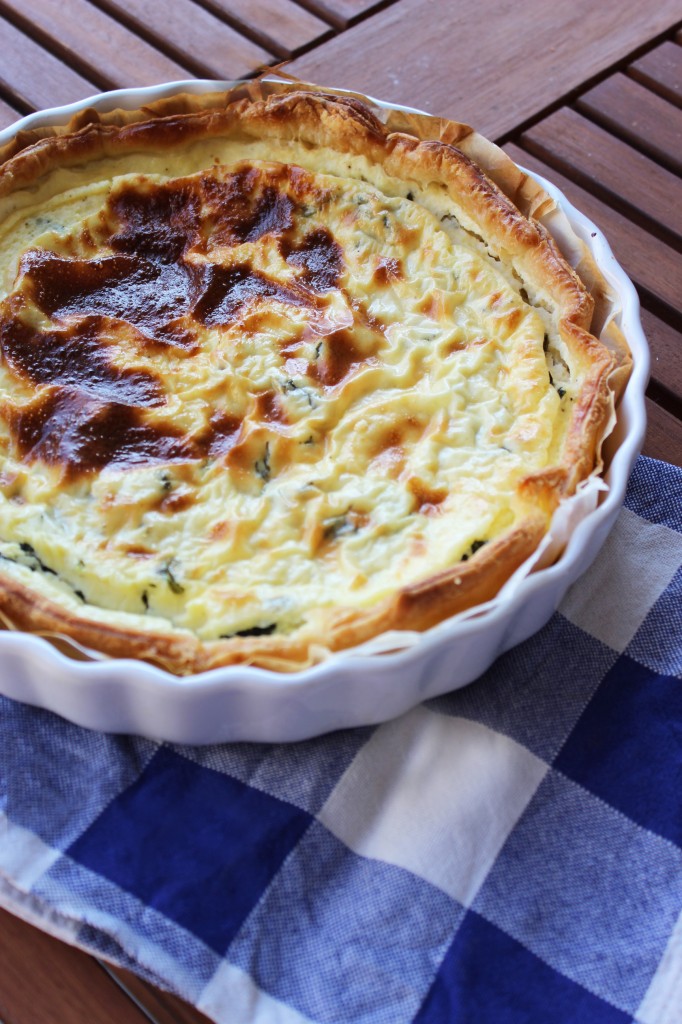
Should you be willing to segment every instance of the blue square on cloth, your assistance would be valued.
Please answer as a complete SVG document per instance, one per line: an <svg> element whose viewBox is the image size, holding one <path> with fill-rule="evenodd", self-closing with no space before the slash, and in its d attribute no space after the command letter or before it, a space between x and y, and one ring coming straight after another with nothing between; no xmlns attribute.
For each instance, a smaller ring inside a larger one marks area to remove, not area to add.
<svg viewBox="0 0 682 1024"><path fill-rule="evenodd" d="M682 519L679 469L672 465L641 456L637 460L634 471L629 481L624 503L626 507L647 520L667 526L682 533Z"/></svg>
<svg viewBox="0 0 682 1024"><path fill-rule="evenodd" d="M507 735L547 762L553 759L573 727L585 705L617 657L617 653L557 612L539 633L502 655L481 678L469 686L429 701L427 705L432 711L473 720Z"/></svg>
<svg viewBox="0 0 682 1024"><path fill-rule="evenodd" d="M502 849L473 904L474 910L525 946L553 968L626 1013L634 1014L648 989L668 945L682 906L682 852L667 840L640 827L617 810L553 769L543 780Z"/></svg>
<svg viewBox="0 0 682 1024"><path fill-rule="evenodd" d="M212 949L222 953L312 820L305 812L219 773L200 767L162 746L138 780L114 800L84 834L66 851L73 860L106 878L193 933Z"/></svg>
<svg viewBox="0 0 682 1024"><path fill-rule="evenodd" d="M556 768L640 824L682 846L682 807L679 800L682 790L682 683L677 679L660 675L623 654L605 678L555 762Z"/></svg>
<svg viewBox="0 0 682 1024"><path fill-rule="evenodd" d="M319 1024L347 1021L356 1024L410 1024L464 915L464 908L430 883L400 867L357 855L319 823L315 823L289 858L229 949L229 961L250 974L261 989Z"/></svg>
<svg viewBox="0 0 682 1024"><path fill-rule="evenodd" d="M2 809L13 823L31 831L55 849L63 850L97 818L110 801L134 782L151 758L158 744L139 738L104 734L79 727L50 712L0 697L0 787L4 804Z"/></svg>
<svg viewBox="0 0 682 1024"><path fill-rule="evenodd" d="M653 606L641 626L635 634L625 652L657 672L669 675L682 675L682 568L680 568ZM679 702L671 708L672 721L676 723L678 730L682 725L682 719L679 713ZM681 685L678 680L677 689L679 694Z"/></svg>
<svg viewBox="0 0 682 1024"><path fill-rule="evenodd" d="M595 996L553 969L515 940L474 912L469 911L442 964L414 1024L509 1024L629 1024L631 1017Z"/></svg>
<svg viewBox="0 0 682 1024"><path fill-rule="evenodd" d="M220 744L203 747L175 745L174 750L199 764L230 775L255 788L301 808L313 814L317 813L342 775L374 731L373 726L343 730L295 743L283 744L256 743Z"/></svg>

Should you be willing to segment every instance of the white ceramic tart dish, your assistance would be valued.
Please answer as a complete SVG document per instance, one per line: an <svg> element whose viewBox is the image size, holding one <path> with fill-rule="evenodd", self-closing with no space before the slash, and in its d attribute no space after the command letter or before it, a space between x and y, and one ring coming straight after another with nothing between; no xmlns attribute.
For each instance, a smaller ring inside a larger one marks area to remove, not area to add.
<svg viewBox="0 0 682 1024"><path fill-rule="evenodd" d="M568 587L593 559L615 518L643 435L647 357L635 293L600 233L549 184L526 174L468 127L339 92L268 81L256 83L189 82L109 94L25 119L0 135L0 561L2 693L58 712L81 725L189 743L295 740L341 727L384 721L426 698L471 682L502 652L543 626Z"/></svg>

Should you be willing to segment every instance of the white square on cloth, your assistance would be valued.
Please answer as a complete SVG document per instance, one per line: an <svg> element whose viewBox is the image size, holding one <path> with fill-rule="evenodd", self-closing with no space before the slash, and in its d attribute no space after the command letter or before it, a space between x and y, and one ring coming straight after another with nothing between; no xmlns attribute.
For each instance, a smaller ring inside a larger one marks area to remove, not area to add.
<svg viewBox="0 0 682 1024"><path fill-rule="evenodd" d="M682 972L679 967L682 962L682 911L668 943L667 948L646 994L637 1012L637 1020L645 1024L678 1024L682 1015Z"/></svg>
<svg viewBox="0 0 682 1024"><path fill-rule="evenodd" d="M247 1021L251 1024L314 1024L310 1018L300 1013L294 1008L269 995L258 987L248 973L237 966L224 960L206 987L197 1003L197 1008L219 1024L234 1024L238 1021Z"/></svg>
<svg viewBox="0 0 682 1024"><path fill-rule="evenodd" d="M4 814L0 811L0 877L5 876L12 880L13 886L28 891L41 876L45 874L60 857L60 851L43 842L36 834L9 820Z"/></svg>
<svg viewBox="0 0 682 1024"><path fill-rule="evenodd" d="M595 562L568 592L558 609L571 622L616 651L623 653L640 626L643 619L671 581L682 561L682 535L664 525L649 523L630 510L624 508Z"/></svg>
<svg viewBox="0 0 682 1024"><path fill-rule="evenodd" d="M320 822L358 854L402 867L424 878L466 906L472 902L507 837L548 770L548 765L514 741L476 722L440 715L421 707L379 728L344 774L317 816Z"/></svg>

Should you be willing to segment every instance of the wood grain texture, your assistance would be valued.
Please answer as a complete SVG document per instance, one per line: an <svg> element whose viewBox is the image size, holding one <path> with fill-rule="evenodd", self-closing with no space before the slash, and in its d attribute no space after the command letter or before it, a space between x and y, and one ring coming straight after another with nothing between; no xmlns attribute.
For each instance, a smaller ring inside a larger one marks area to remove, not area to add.
<svg viewBox="0 0 682 1024"><path fill-rule="evenodd" d="M523 149L513 144L503 147L516 162L542 175L557 185L576 206L592 220L604 233L618 261L638 286L656 302L662 303L669 308L673 316L682 314L682 291L680 287L680 257L675 251L622 214L607 205L583 188Z"/></svg>
<svg viewBox="0 0 682 1024"><path fill-rule="evenodd" d="M155 1024L210 1024L209 1019L185 1002L169 993L159 990L128 971L108 964L101 964L102 969L115 979L122 988L132 999L140 1004L153 1020ZM94 1020L91 1024L100 1024Z"/></svg>
<svg viewBox="0 0 682 1024"><path fill-rule="evenodd" d="M53 40L49 47L56 56L51 59L64 76L71 74L70 67L77 67L101 88L136 87L191 77L187 69L164 55L109 16L85 0L1 0L0 8L31 25L31 34L41 39ZM50 79L41 64L20 49L17 56L24 62L24 77L43 93ZM96 91L90 86L77 92L73 86L53 93L49 96L31 104L36 107L52 106L80 98ZM0 68L4 69L7 53L4 47Z"/></svg>
<svg viewBox="0 0 682 1024"><path fill-rule="evenodd" d="M11 124L22 116L20 112L0 99L0 130Z"/></svg>
<svg viewBox="0 0 682 1024"><path fill-rule="evenodd" d="M564 107L545 119L522 136L523 147L618 207L629 206L628 214L637 220L648 221L669 243L678 244L682 239L682 180L676 175L568 107Z"/></svg>
<svg viewBox="0 0 682 1024"><path fill-rule="evenodd" d="M642 324L651 352L651 379L672 393L682 402L682 334L647 310L642 308Z"/></svg>
<svg viewBox="0 0 682 1024"><path fill-rule="evenodd" d="M19 101L31 108L40 108L69 103L95 93L97 89L95 85L69 67L0 16L0 84ZM40 68L40 73L36 74L35 68Z"/></svg>
<svg viewBox="0 0 682 1024"><path fill-rule="evenodd" d="M648 423L647 432L643 449L643 454L682 467L682 422L657 404L648 399L646 400Z"/></svg>
<svg viewBox="0 0 682 1024"><path fill-rule="evenodd" d="M682 110L635 80L620 72L611 76L577 99L576 106L582 112L588 114L600 123L678 174L682 173Z"/></svg>
<svg viewBox="0 0 682 1024"><path fill-rule="evenodd" d="M667 99L682 106L682 47L671 41L666 41L658 47L650 51L630 66L627 72L632 76L649 87L654 89Z"/></svg>
<svg viewBox="0 0 682 1024"><path fill-rule="evenodd" d="M138 0L133 4L119 0L103 0L109 12L126 23L136 32L146 37L154 44L171 51L176 60L193 69L197 74L220 79L241 77L273 62L273 55L237 32L209 11L190 0L173 0L172 4L151 0Z"/></svg>
<svg viewBox="0 0 682 1024"><path fill-rule="evenodd" d="M322 17L326 17L333 23L342 28L355 20L368 15L374 10L382 6L386 6L386 0L300 0L306 7L319 13Z"/></svg>
<svg viewBox="0 0 682 1024"><path fill-rule="evenodd" d="M320 42L331 35L333 30L328 23L291 0L203 0L204 4L233 22L237 27L244 26L257 41L272 53L284 58L291 57L304 47Z"/></svg>
<svg viewBox="0 0 682 1024"><path fill-rule="evenodd" d="M0 962L2 966L0 992L0 1017L7 1024L122 1024L149 1024L149 1020L88 955L49 936L0 909Z"/></svg>
<svg viewBox="0 0 682 1024"><path fill-rule="evenodd" d="M322 85L346 87L469 123L491 139L503 136L641 45L672 26L681 15L680 0L660 0L654 5L643 5L637 0L625 0L617 6L585 0L550 4L543 0L499 4L498 0L460 0L443 16L444 5L437 0L401 0L293 62L288 71Z"/></svg>

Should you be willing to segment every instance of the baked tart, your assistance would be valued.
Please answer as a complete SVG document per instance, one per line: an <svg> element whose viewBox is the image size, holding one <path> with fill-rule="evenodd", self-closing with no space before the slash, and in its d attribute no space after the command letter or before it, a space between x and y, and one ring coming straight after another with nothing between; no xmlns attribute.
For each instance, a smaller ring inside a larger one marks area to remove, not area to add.
<svg viewBox="0 0 682 1024"><path fill-rule="evenodd" d="M136 112L82 113L67 127L16 137L0 167L0 612L15 629L63 635L104 654L142 658L181 675L239 662L289 672L391 630L422 630L491 599L542 544L558 506L594 473L628 359L593 335L594 298L537 219L493 182L511 172L496 149L487 174L475 158L476 135L455 124L429 139L405 116L382 121L360 99L306 88L242 88L224 94L179 97ZM520 196L526 178L513 168Z"/></svg>

